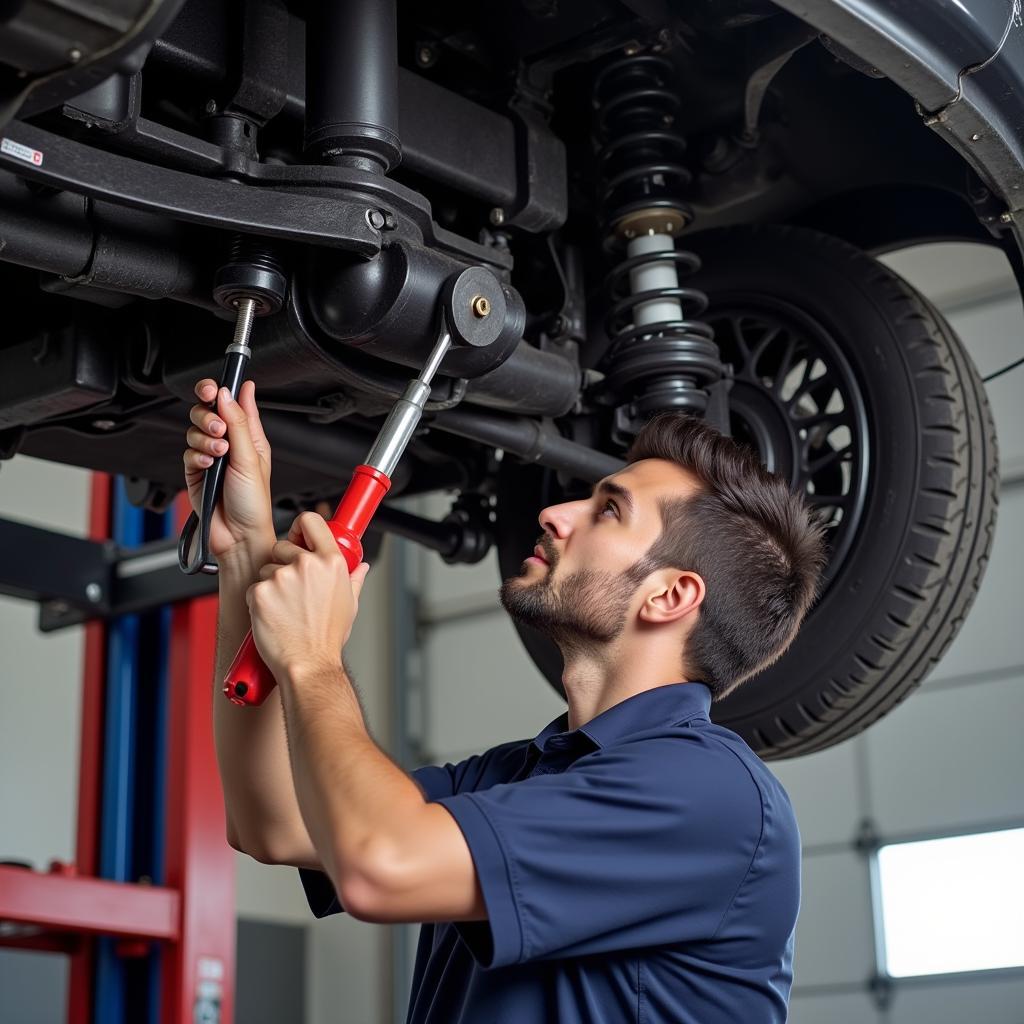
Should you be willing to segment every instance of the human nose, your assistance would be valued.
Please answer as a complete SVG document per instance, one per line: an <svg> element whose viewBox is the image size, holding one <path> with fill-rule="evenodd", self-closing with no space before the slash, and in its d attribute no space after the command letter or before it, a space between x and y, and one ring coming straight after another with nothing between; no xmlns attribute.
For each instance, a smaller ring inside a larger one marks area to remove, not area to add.
<svg viewBox="0 0 1024 1024"><path fill-rule="evenodd" d="M545 507L538 516L539 523L546 532L552 534L555 538L564 539L571 531L574 512L580 502L566 502Z"/></svg>

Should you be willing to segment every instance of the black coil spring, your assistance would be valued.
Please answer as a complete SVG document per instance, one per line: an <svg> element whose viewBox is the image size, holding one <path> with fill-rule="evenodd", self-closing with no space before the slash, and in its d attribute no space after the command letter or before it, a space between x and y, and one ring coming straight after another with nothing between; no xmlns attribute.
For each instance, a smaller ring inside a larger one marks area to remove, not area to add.
<svg viewBox="0 0 1024 1024"><path fill-rule="evenodd" d="M663 232L671 236L694 217L683 197L692 175L683 162L687 140L673 127L681 101L672 88L673 69L669 59L652 53L618 58L596 75L593 94L601 178L601 197L609 249L659 228L664 216ZM605 291L612 299L604 324L611 342L603 358L605 374L602 390L615 396L632 400L643 414L668 406L701 413L707 405L707 388L725 374L711 326L699 318L708 306L707 296L698 289L681 285L632 291L631 275L643 269L672 264L679 279L698 271L702 263L695 253L675 248L632 255L619 262L605 280ZM637 308L646 303L669 299L679 303L681 317L637 325Z"/></svg>
<svg viewBox="0 0 1024 1024"><path fill-rule="evenodd" d="M682 199L692 174L683 162L687 147L686 139L673 127L681 99L670 87L673 68L667 58L652 53L621 58L604 67L594 81L594 105L597 111L598 158L602 182L601 202L606 220L612 228L626 215L637 209L663 208L669 213L677 211L689 222L693 213Z"/></svg>

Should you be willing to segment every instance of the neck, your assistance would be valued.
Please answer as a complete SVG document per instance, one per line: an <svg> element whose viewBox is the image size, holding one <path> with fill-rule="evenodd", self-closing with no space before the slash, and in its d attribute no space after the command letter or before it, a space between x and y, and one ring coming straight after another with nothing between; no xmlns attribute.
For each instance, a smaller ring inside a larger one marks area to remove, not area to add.
<svg viewBox="0 0 1024 1024"><path fill-rule="evenodd" d="M576 729L625 699L658 686L690 681L681 669L678 652L659 652L650 644L645 649L633 647L616 652L607 650L562 652L565 661L562 677L568 703L568 730Z"/></svg>

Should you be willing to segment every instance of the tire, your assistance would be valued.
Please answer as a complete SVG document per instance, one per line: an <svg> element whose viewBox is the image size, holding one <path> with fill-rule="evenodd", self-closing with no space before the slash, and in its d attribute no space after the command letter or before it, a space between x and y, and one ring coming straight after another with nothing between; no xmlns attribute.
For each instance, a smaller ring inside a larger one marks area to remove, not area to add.
<svg viewBox="0 0 1024 1024"><path fill-rule="evenodd" d="M769 225L718 229L686 238L684 246L699 254L703 266L692 282L710 297L708 313L725 360L732 363L743 331L781 323L775 339L806 336L805 385L815 351L821 352L823 396L835 382L832 402L842 401L843 413L817 415L823 430L841 416L855 423L847 453L838 458L830 439L815 461L850 490L829 538L830 557L824 590L783 657L712 706L712 719L738 732L765 761L820 751L860 733L905 699L937 664L960 629L981 584L994 536L999 488L997 439L984 387L969 355L943 316L909 284L867 254L838 239L808 229ZM762 371L774 339L737 376L730 397L732 435L758 449L765 464L817 502L829 503L797 454L795 407L778 410L787 365L780 354L777 375ZM567 496L554 472L504 459L499 484L499 559L503 578L518 573L523 555L536 542L538 509ZM516 625L537 667L563 697L561 653L546 636Z"/></svg>

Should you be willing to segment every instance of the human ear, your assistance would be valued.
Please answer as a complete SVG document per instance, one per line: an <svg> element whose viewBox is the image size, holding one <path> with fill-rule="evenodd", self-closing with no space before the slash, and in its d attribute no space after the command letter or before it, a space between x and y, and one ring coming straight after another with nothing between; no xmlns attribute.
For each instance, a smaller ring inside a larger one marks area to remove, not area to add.
<svg viewBox="0 0 1024 1024"><path fill-rule="evenodd" d="M642 619L653 622L669 622L678 620L696 610L704 599L705 585L701 576L693 571L673 572L665 576L663 585L646 597L639 614Z"/></svg>

